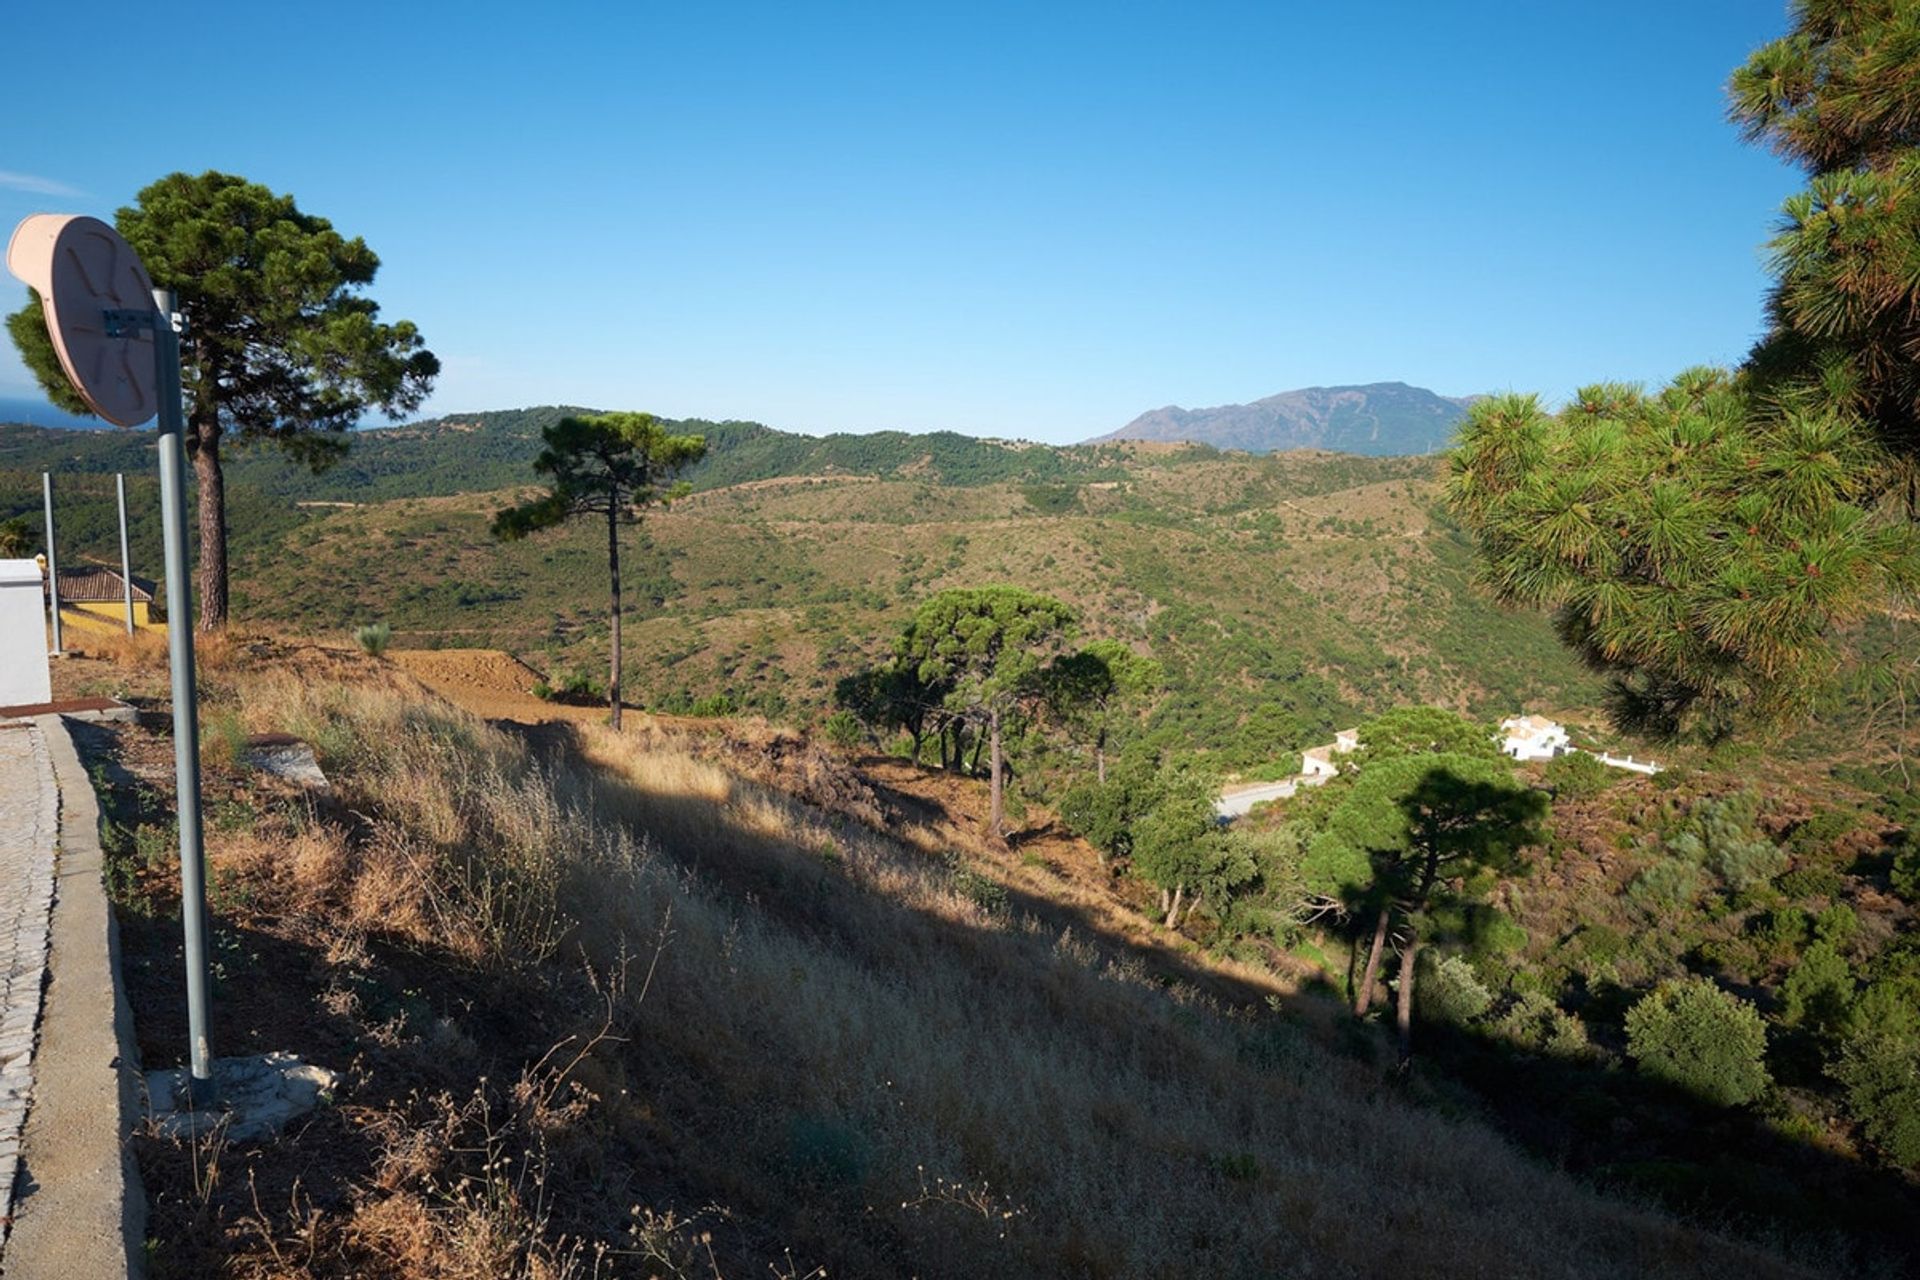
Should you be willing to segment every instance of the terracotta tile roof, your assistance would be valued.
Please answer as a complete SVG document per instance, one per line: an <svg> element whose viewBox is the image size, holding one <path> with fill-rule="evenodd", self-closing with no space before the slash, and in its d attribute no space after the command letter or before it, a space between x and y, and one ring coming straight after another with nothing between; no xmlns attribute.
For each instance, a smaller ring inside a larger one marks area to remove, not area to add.
<svg viewBox="0 0 1920 1280"><path fill-rule="evenodd" d="M105 566L90 565L75 569L62 569L59 573L59 593L63 602L121 602L124 598L121 574L118 570ZM153 602L155 584L134 574L132 578L133 597L136 602Z"/></svg>

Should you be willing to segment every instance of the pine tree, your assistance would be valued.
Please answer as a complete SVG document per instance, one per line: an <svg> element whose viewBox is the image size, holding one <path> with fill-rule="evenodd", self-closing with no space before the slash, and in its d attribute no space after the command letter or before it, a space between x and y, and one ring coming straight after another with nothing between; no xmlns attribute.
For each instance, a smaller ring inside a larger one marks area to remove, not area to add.
<svg viewBox="0 0 1920 1280"><path fill-rule="evenodd" d="M990 832L996 839L1004 835L1004 731L1009 717L1045 696L1048 668L1074 634L1077 619L1070 607L1049 597L1011 586L946 589L924 602L895 644L895 663L926 687L946 690L947 710L986 729L990 745Z"/></svg>
<svg viewBox="0 0 1920 1280"><path fill-rule="evenodd" d="M1757 51L1730 81L1730 114L1745 134L1805 168L1810 186L1787 202L1772 247L1775 273L1767 333L1737 373L1692 369L1654 396L1612 384L1581 389L1563 412L1548 414L1533 396L1495 396L1472 409L1450 464L1449 501L1482 542L1484 578L1502 600L1555 610L1562 637L1596 668L1614 676L1612 710L1621 726L1655 734L1783 726L1805 714L1839 662L1833 635L1841 624L1894 609L1920 586L1920 110L1920 0L1804 0L1789 34Z"/></svg>
<svg viewBox="0 0 1920 1280"><path fill-rule="evenodd" d="M222 442L268 440L318 471L345 453L348 430L374 408L395 417L422 404L440 367L411 322L380 322L377 305L361 291L374 280L380 261L362 240L344 238L328 221L299 210L292 198L233 175L173 173L140 191L135 205L118 210L114 225L137 252L156 286L174 289L185 324L181 347L187 454L196 471L199 529L199 627L210 631L225 626L228 614L227 537ZM56 406L78 413L90 412L68 383L48 338L40 299L30 294L27 306L7 318L7 327L27 367Z"/></svg>
<svg viewBox="0 0 1920 1280"><path fill-rule="evenodd" d="M567 417L543 430L544 448L534 463L535 471L551 479L548 492L526 503L498 512L492 526L495 536L512 541L558 525L575 515L590 514L605 517L610 591L610 657L609 700L611 725L619 730L622 720L621 673L622 669L620 525L636 520L641 509L672 494L664 487L676 472L702 458L706 445L701 436L669 434L659 418L649 413L611 413L582 417Z"/></svg>

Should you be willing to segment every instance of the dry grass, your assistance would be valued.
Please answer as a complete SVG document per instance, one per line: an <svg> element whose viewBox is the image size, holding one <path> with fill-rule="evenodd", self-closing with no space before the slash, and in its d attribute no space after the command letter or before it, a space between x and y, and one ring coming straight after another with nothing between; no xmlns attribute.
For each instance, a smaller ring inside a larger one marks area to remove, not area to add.
<svg viewBox="0 0 1920 1280"><path fill-rule="evenodd" d="M1130 963L971 894L930 850L824 814L669 746L586 729L575 753L543 764L519 741L396 685L317 684L281 678L247 680L240 710L250 728L290 730L316 742L360 828L311 832L274 853L232 854L273 897L351 938L399 940L478 970L544 975L556 1001L581 1001L580 972L596 974L602 1020L505 1089L425 1097L373 1120L382 1151L353 1212L300 1267L256 1273L426 1277L780 1274L967 1276L1784 1276L1808 1274L1771 1252L1597 1193L1521 1155L1486 1129L1412 1104L1365 1062L1333 1055L1276 1017L1230 1014ZM295 1207L260 1217L272 1250L291 1250L317 1230Z"/></svg>

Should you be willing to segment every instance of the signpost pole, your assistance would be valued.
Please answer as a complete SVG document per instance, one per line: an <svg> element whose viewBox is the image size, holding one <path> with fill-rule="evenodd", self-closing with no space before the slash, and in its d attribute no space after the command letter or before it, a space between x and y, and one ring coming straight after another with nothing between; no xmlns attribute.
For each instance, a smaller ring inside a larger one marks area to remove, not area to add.
<svg viewBox="0 0 1920 1280"><path fill-rule="evenodd" d="M196 1104L212 1098L212 1060L208 1031L207 918L201 812L193 625L186 548L186 519L184 499L184 431L174 294L169 290L153 290L159 441L159 464L170 659L190 1050L189 1095Z"/></svg>
<svg viewBox="0 0 1920 1280"><path fill-rule="evenodd" d="M63 653L62 631L55 545L55 530L53 500L53 490L50 472L43 472L43 490L49 596L51 612L52 655L57 656Z"/></svg>
<svg viewBox="0 0 1920 1280"><path fill-rule="evenodd" d="M116 473L116 482L126 630L131 635L135 630L135 622L132 581L131 582L125 480L124 473Z"/></svg>

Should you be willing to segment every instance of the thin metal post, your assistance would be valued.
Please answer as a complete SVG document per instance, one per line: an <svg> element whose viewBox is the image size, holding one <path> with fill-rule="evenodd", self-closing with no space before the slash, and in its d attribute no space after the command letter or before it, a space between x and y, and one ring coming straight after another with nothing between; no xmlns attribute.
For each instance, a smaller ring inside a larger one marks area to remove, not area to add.
<svg viewBox="0 0 1920 1280"><path fill-rule="evenodd" d="M50 472L43 472L43 492L49 595L51 612L52 655L59 656L63 651L55 542L55 530L53 500L53 489Z"/></svg>
<svg viewBox="0 0 1920 1280"><path fill-rule="evenodd" d="M197 1103L212 1098L212 1060L208 1031L207 918L202 834L193 625L186 548L183 423L178 338L174 325L175 299L171 290L154 289L154 325L158 402L158 445L170 659L190 1051L189 1096Z"/></svg>
<svg viewBox="0 0 1920 1280"><path fill-rule="evenodd" d="M124 473L116 473L116 482L126 630L131 635L135 630L133 591L131 579L125 480Z"/></svg>

